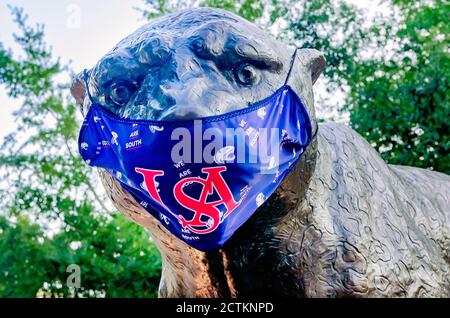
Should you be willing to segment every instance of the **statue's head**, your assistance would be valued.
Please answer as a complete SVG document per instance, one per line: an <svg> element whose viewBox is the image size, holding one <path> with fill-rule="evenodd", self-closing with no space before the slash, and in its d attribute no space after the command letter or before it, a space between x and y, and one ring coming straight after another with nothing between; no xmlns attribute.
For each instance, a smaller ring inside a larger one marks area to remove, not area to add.
<svg viewBox="0 0 450 318"><path fill-rule="evenodd" d="M89 86L93 97L112 112L124 118L137 119L174 119L215 115L235 110L267 97L283 84L287 75L294 49L275 39L251 23L227 11L209 8L186 10L159 18L142 27L121 41L89 71ZM314 116L312 86L324 67L325 61L321 53L311 49L299 49L289 83L303 99L313 120ZM74 80L72 92L78 103L86 109L89 105L81 75Z"/></svg>
<svg viewBox="0 0 450 318"><path fill-rule="evenodd" d="M209 8L186 10L155 19L121 41L92 68L88 70L87 84L92 97L111 112L123 118L135 119L172 120L194 118L221 114L242 108L270 96L285 83L295 49L275 39L251 23L227 11ZM242 254L254 248L259 249L258 255L265 255L262 249L277 248L274 244L265 244L271 238L268 234L275 218L284 214L299 199L293 200L289 196L299 192L304 185L298 178L289 178L281 185L290 189L278 202L268 202L234 235L238 238L230 240L236 258L243 262ZM298 49L295 55L288 83L300 97L307 108L314 130L316 125L312 87L326 65L322 53L314 49ZM149 228L159 249L173 251L180 248L198 256L188 245L172 238L170 233L151 219L134 220ZM108 173L102 173L107 192L120 210L128 215L134 215L128 211L143 210ZM81 73L73 81L71 92L85 115L90 103ZM177 264L173 257L166 262ZM163 256L170 253L162 251Z"/></svg>

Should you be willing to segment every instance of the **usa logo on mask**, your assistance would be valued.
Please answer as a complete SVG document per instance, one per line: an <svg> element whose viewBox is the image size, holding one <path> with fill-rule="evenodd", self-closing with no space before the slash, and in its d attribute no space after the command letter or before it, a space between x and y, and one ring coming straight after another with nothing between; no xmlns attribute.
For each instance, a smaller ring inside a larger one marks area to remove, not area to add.
<svg viewBox="0 0 450 318"><path fill-rule="evenodd" d="M217 229L221 222L240 205L240 201L236 202L231 191L222 174L226 169L225 165L216 167L210 167L201 169L202 173L206 174L206 178L198 177L189 177L182 179L175 184L173 188L173 195L176 201L184 208L194 213L193 217L189 219L182 215L176 215L183 228L187 229L196 234L207 234L212 232ZM140 168L136 167L134 170L142 175L148 192L151 198L157 202L167 210L173 214L167 207L162 200L158 188L156 178L164 176L164 171ZM201 185L200 195L198 199L186 194L185 189L194 184ZM220 199L214 200L209 199L214 195ZM202 216L208 217L206 221ZM221 211L218 206L223 206Z"/></svg>

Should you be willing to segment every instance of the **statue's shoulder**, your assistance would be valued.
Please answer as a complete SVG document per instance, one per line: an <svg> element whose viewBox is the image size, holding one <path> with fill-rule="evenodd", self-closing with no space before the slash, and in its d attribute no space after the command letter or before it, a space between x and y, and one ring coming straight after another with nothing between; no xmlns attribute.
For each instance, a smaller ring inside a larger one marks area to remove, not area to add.
<svg viewBox="0 0 450 318"><path fill-rule="evenodd" d="M358 147L359 147L359 151L369 151L372 153L378 154L377 153L364 137L358 133L358 132L348 125L343 123L329 122L324 122L319 124L319 130L318 134L324 138L331 145L338 147L342 147L349 143L351 143Z"/></svg>
<svg viewBox="0 0 450 318"><path fill-rule="evenodd" d="M321 271L317 276L323 275L326 282L331 280L330 276L337 277L342 282L333 288L340 293L347 293L377 296L385 295L428 296L448 294L447 285L439 283L449 278L449 269L444 256L448 244L440 244L448 241L448 211L441 210L438 206L448 206L448 188L447 183L438 190L438 180L448 180L448 176L416 168L391 166L384 161L373 147L359 134L347 125L334 123L324 123L319 125L318 140L318 153L315 171L307 198L311 211L308 218L318 234L314 244L303 244L309 255L319 252L330 257L318 260L310 257L305 260L311 267L321 263L321 268L332 265L333 271ZM430 192L437 196L433 199ZM334 251L327 254L322 251ZM434 267L430 264L440 264Z"/></svg>
<svg viewBox="0 0 450 318"><path fill-rule="evenodd" d="M388 177L391 173L388 166L384 161L379 154L367 140L356 131L346 124L329 122L319 124L318 137L318 147L321 163L332 167L338 172L344 170L350 170L362 176L376 172L384 177ZM352 174L342 175L343 178L352 177Z"/></svg>

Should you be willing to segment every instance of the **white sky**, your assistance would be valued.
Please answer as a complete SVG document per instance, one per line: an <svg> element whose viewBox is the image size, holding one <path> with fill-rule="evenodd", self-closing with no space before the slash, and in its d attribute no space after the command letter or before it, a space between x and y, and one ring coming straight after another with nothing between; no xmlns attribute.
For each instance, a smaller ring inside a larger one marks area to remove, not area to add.
<svg viewBox="0 0 450 318"><path fill-rule="evenodd" d="M0 0L0 42L18 52L17 47L13 40L12 33L18 30L13 22L8 5L23 7L32 25L42 22L45 26L45 41L53 47L53 54L55 58L59 56L63 65L71 60L71 68L77 72L85 68L90 68L121 39L134 31L145 23L139 11L135 10L135 7L141 7L144 2L140 0L57 0ZM4 88L0 87L0 140L15 127L11 113L19 106L19 101L7 98ZM353 4L370 9L371 13L378 7L377 1L372 2L368 0L347 0Z"/></svg>

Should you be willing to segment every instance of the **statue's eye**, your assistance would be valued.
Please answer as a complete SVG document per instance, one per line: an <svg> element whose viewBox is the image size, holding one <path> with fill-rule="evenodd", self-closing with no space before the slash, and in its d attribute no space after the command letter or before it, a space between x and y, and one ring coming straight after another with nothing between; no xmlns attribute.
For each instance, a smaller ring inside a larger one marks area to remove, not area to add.
<svg viewBox="0 0 450 318"><path fill-rule="evenodd" d="M110 89L109 96L112 102L118 105L122 105L126 104L134 93L135 89L135 85L134 85L130 83L120 82L121 83L116 83L111 85Z"/></svg>
<svg viewBox="0 0 450 318"><path fill-rule="evenodd" d="M259 79L259 73L257 69L254 65L247 63L242 63L236 67L234 71L236 80L241 84L244 85L251 85L256 84Z"/></svg>

